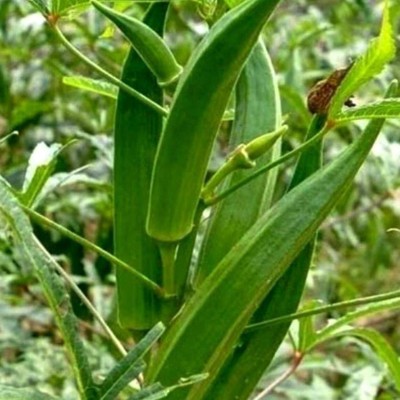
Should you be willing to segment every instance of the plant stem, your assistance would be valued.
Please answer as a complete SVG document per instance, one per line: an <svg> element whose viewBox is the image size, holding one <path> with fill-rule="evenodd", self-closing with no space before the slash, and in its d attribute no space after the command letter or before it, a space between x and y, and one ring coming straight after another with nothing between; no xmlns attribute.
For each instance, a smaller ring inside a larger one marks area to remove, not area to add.
<svg viewBox="0 0 400 400"><path fill-rule="evenodd" d="M303 354L299 352L295 352L293 359L292 364L288 370L286 371L274 381L266 388L252 400L261 400L267 396L269 394L279 385L292 375L296 370L300 364L302 360L304 355Z"/></svg>
<svg viewBox="0 0 400 400"><path fill-rule="evenodd" d="M115 346L122 356L125 356L127 353L125 349L120 342L111 329L107 324L103 318L97 311L90 301L75 283L71 278L64 270L54 259L48 252L41 243L35 236L34 238L36 244L47 256L54 268L65 280L71 287L72 289L86 306L93 315L97 320L109 337L111 341Z"/></svg>
<svg viewBox="0 0 400 400"><path fill-rule="evenodd" d="M144 275L139 272L132 267L105 250L84 238L78 235L66 228L31 209L21 204L21 208L35 221L40 224L55 230L65 236L86 248L95 252L114 265L127 269L153 291L161 297L164 297L164 290L157 284Z"/></svg>
<svg viewBox="0 0 400 400"><path fill-rule="evenodd" d="M134 97L148 106L157 112L164 116L168 116L168 111L164 108L117 78L97 64L92 61L88 58L67 39L57 25L51 25L58 38L59 38L66 48L67 48L81 60L92 68L102 76L112 83L119 87L122 90Z"/></svg>
<svg viewBox="0 0 400 400"><path fill-rule="evenodd" d="M159 248L161 256L163 269L163 287L165 291L165 297L176 296L175 271L175 263L177 250L178 246L178 242L170 243L163 243L165 242L159 244Z"/></svg>
<svg viewBox="0 0 400 400"><path fill-rule="evenodd" d="M277 166L291 158L300 153L309 147L313 146L317 142L323 138L333 126L331 124L327 124L319 133L309 140L290 152L289 152L272 162L260 168L252 174L233 185L226 190L219 194L215 196L203 199L204 203L208 206L214 205L245 185L262 174Z"/></svg>
<svg viewBox="0 0 400 400"><path fill-rule="evenodd" d="M341 302L335 303L328 305L315 308L314 309L300 312L286 315L258 323L249 325L246 328L246 332L248 332L269 327L269 326L286 322L301 318L317 315L322 313L345 309L351 307L375 303L400 297L400 290L396 290L382 294L365 297Z"/></svg>

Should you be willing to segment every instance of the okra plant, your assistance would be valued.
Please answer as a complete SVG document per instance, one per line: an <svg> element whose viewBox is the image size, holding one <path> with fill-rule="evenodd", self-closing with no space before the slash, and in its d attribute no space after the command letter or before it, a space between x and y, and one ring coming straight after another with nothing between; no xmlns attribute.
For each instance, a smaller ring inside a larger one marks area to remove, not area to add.
<svg viewBox="0 0 400 400"><path fill-rule="evenodd" d="M31 164L23 189L19 191L0 179L1 215L16 240L21 243L27 260L34 268L63 336L81 399L116 399L125 388L130 392L128 399L217 400L249 399L286 335L293 319L300 319L293 360L296 367L317 344L337 336L356 336L369 343L388 366L396 388L400 391L400 365L397 355L378 332L348 325L358 317L400 306L399 293L395 292L323 307L312 307L297 313L314 249L317 230L348 188L368 155L387 118L400 118L397 82L392 82L383 98L371 104L355 106L350 99L359 88L377 75L395 56L395 47L389 0L385 0L380 34L351 65L319 83L311 91L307 102L313 117L303 144L289 152L281 152L281 141L292 129L284 124L276 75L268 50L268 39L261 34L281 0L248 0L219 3L208 32L195 49L186 65L180 66L163 38L170 2L151 2L142 21L99 1L57 1L31 0L63 44L108 83L81 79L78 86L116 98L113 172L114 254L109 253L35 211L35 205L53 168L60 147L46 148L46 156ZM102 382L95 381L72 313L67 290L60 279L59 274L79 293L72 281L35 237L29 223L28 216L37 223L44 224L99 254L115 265L117 322L136 338L143 338L127 353L102 318L92 309L123 356ZM79 51L62 33L62 18L89 6L124 35L130 46L120 76L114 76ZM358 137L331 162L324 164L321 156L324 137L337 127L357 120L370 120ZM230 153L224 163L210 174L209 167L213 146L232 103L235 109L229 136ZM313 326L312 315L337 308L359 305L358 309L329 325L318 329ZM287 191L273 202L278 170L296 156L297 162ZM273 385L255 397L260 400L274 389ZM137 388L128 387L136 378Z"/></svg>

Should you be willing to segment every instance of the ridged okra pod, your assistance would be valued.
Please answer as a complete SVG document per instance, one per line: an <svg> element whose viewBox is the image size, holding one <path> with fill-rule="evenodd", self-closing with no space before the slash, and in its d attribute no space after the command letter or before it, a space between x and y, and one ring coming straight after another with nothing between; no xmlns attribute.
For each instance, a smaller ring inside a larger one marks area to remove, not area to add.
<svg viewBox="0 0 400 400"><path fill-rule="evenodd" d="M116 256L131 265L154 281L161 282L161 262L157 246L144 230L148 204L151 172L158 142L162 127L162 117L156 112L121 90L118 95L115 120L114 181L115 224L114 231ZM159 311L160 299L125 269L117 268L116 275L117 279L118 313L119 322L124 328L139 329L149 329L160 320ZM131 49L125 62L122 73L122 80L161 105L163 100L162 91L159 87L153 74L139 56L135 50ZM162 35L168 3L157 3L152 6L143 21Z"/></svg>
<svg viewBox="0 0 400 400"><path fill-rule="evenodd" d="M148 234L161 242L178 242L191 232L201 190L205 177L211 151L223 114L236 81L258 37L261 30L280 0L248 0L224 15L213 27L196 49L188 63L180 80L158 149L152 177L150 205L147 223Z"/></svg>
<svg viewBox="0 0 400 400"><path fill-rule="evenodd" d="M130 42L133 47L141 57L143 61L154 74L157 78L157 81L160 86L166 86L176 81L181 74L182 68L175 59L171 51L160 35L149 26L138 20L118 12L113 9L108 7L97 1L92 1L93 5L103 14L114 23Z"/></svg>
<svg viewBox="0 0 400 400"><path fill-rule="evenodd" d="M352 182L357 172L366 158L384 122L379 120L372 122L362 134L338 156L330 163L316 172L288 193L258 220L235 246L221 261L188 302L166 335L150 368L148 379L161 382L165 385L172 384L182 376L189 376L194 373L209 372L210 378L185 390L172 394L168 400L192 400L204 398L213 381L223 366L252 316L258 307L306 244L310 241L321 223L337 203ZM207 335L203 334L205 320L207 324Z"/></svg>
<svg viewBox="0 0 400 400"><path fill-rule="evenodd" d="M196 275L196 286L202 282L216 266L223 257L259 217L265 209L269 207L275 185L276 169L259 177L218 204L213 212L200 252L198 269ZM240 144L249 142L263 133L273 131L278 128L281 122L281 108L276 78L271 61L263 43L259 41L253 50L241 74L236 86L236 102L235 117L229 141L230 148L234 148ZM268 163L278 156L280 152L280 140L269 152L256 161L258 166ZM253 171L236 171L227 179L222 186L221 190L225 190L231 185L239 181Z"/></svg>

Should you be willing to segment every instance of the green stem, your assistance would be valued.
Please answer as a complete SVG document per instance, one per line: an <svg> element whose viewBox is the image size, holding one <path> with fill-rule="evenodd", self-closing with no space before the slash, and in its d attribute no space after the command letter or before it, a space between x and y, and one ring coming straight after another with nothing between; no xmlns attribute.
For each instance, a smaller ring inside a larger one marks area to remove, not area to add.
<svg viewBox="0 0 400 400"><path fill-rule="evenodd" d="M35 236L34 240L39 248L46 254L50 262L54 268L64 279L71 287L72 289L93 315L97 320L109 337L111 341L115 346L122 356L125 356L127 353L125 349L120 342L111 329L107 324L103 318L85 295L65 271L54 259L48 252L41 243Z"/></svg>
<svg viewBox="0 0 400 400"><path fill-rule="evenodd" d="M260 175L279 165L312 146L324 137L332 127L332 124L327 124L320 132L311 139L295 149L289 152L272 162L259 169L252 174L233 185L226 190L215 196L207 198L203 198L204 203L208 206L214 205L245 185L256 178Z"/></svg>
<svg viewBox="0 0 400 400"><path fill-rule="evenodd" d="M55 230L61 234L78 243L84 247L95 252L114 265L127 269L160 297L164 297L164 290L157 284L144 275L139 272L132 267L116 257L93 243L51 220L31 209L21 204L21 208L35 221L40 224Z"/></svg>
<svg viewBox="0 0 400 400"><path fill-rule="evenodd" d="M351 307L369 304L379 302L396 298L400 298L400 290L396 290L387 293L365 297L331 304L329 305L318 307L311 310L304 311L286 315L281 317L275 318L258 323L254 324L251 324L246 327L246 332L250 332L255 330L262 329L268 327L272 325L279 324L291 321L297 319L311 316L333 311L345 309Z"/></svg>
<svg viewBox="0 0 400 400"><path fill-rule="evenodd" d="M165 297L173 297L176 295L175 272L175 262L178 245L178 242L171 243L163 242L159 244L159 248L161 256L163 268L163 287L165 291Z"/></svg>
<svg viewBox="0 0 400 400"><path fill-rule="evenodd" d="M74 54L82 61L88 65L109 81L117 86L122 90L134 97L148 106L157 112L164 116L168 116L168 111L164 108L139 92L132 88L128 85L117 78L92 61L88 58L79 50L67 39L59 28L59 27L55 25L51 25L58 38L59 38L66 48L67 48Z"/></svg>

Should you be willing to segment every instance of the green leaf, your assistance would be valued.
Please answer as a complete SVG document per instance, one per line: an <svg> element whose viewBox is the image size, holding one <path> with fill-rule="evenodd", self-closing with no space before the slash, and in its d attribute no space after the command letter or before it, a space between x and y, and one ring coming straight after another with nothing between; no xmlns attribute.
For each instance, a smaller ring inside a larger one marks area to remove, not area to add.
<svg viewBox="0 0 400 400"><path fill-rule="evenodd" d="M338 113L335 118L335 123L339 124L344 123L355 120L369 119L390 118L400 118L400 99L396 98L397 99L388 99L382 100L362 106L355 108L349 109L345 111Z"/></svg>
<svg viewBox="0 0 400 400"><path fill-rule="evenodd" d="M302 353L308 348L310 343L312 343L315 339L316 334L313 323L314 317L307 317L299 320L298 341L298 350ZM302 308L302 312L308 310L318 307L321 303L317 300L313 300Z"/></svg>
<svg viewBox="0 0 400 400"><path fill-rule="evenodd" d="M63 78L62 82L66 85L81 89L82 90L91 92L108 97L113 98L111 99L116 99L118 94L118 90L117 86L105 81L88 78L79 76L68 76Z"/></svg>
<svg viewBox="0 0 400 400"><path fill-rule="evenodd" d="M105 379L100 388L100 400L112 400L134 379L142 372L145 366L143 358L150 350L152 346L156 343L163 333L165 329L162 323L159 323L137 344L133 348L112 370Z"/></svg>
<svg viewBox="0 0 400 400"><path fill-rule="evenodd" d="M368 315L375 314L381 312L385 312L396 309L400 308L400 299L391 299L393 300L382 301L375 303L369 304L358 309L354 311L348 313L342 317L332 321L324 328L318 331L316 336L314 342L309 344L308 350L312 347L314 347L318 344L326 340L343 327L348 325L360 318Z"/></svg>
<svg viewBox="0 0 400 400"><path fill-rule="evenodd" d="M379 37L372 40L369 45L366 51L354 64L341 83L331 101L329 112L329 118L335 119L342 106L351 95L362 85L381 72L386 64L394 58L396 49L395 45L393 29L390 19L390 13L389 0L385 0L383 16L380 33Z"/></svg>
<svg viewBox="0 0 400 400"><path fill-rule="evenodd" d="M25 258L27 263L32 266L39 281L47 301L52 310L55 319L64 340L64 345L68 354L71 367L74 373L82 400L90 400L97 398L85 349L79 335L76 317L73 313L68 292L60 278L55 272L53 266L55 262L34 236L30 222L21 209L17 200L12 193L12 189L4 179L0 176L0 213L8 223L16 239L21 246Z"/></svg>
<svg viewBox="0 0 400 400"><path fill-rule="evenodd" d="M354 336L359 338L371 345L374 349L376 353L387 366L395 383L396 388L400 393L400 366L399 355L394 350L387 340L378 332L372 329L360 328L349 328L347 329L340 330L332 334L329 338L348 336Z"/></svg>

